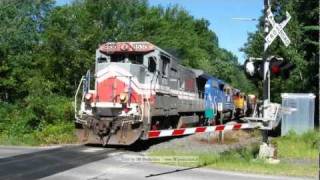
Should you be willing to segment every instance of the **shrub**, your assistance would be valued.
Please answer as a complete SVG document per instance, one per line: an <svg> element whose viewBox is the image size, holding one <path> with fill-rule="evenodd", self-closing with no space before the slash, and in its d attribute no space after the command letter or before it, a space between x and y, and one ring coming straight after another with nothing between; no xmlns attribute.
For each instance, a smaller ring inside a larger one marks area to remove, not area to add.
<svg viewBox="0 0 320 180"><path fill-rule="evenodd" d="M70 99L52 94L47 95L35 96L29 96L22 101L19 105L16 102L15 105L7 103L0 103L0 110L1 118L0 123L0 143L4 144L25 145L51 144L64 143L70 143L75 141L73 130L73 111Z"/></svg>

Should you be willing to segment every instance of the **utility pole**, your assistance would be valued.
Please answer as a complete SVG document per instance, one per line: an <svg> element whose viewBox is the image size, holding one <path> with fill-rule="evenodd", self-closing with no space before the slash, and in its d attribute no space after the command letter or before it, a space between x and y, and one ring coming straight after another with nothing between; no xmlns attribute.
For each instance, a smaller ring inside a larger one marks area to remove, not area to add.
<svg viewBox="0 0 320 180"><path fill-rule="evenodd" d="M265 40L264 46L263 57L263 67L264 65L263 72L264 72L263 75L263 117L265 117L265 107L269 104L270 100L270 80L269 65L267 49L268 49L268 44ZM268 20L268 15L267 11L270 6L270 1L268 0L264 0L264 31L265 37L268 35L270 24ZM263 142L268 143L268 130L262 130L262 137Z"/></svg>

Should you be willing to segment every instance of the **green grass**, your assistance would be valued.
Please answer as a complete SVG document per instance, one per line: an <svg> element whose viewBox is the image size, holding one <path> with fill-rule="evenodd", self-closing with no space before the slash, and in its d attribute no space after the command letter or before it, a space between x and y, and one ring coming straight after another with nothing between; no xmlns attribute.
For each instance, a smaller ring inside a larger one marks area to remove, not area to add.
<svg viewBox="0 0 320 180"><path fill-rule="evenodd" d="M316 177L318 172L317 159L319 151L319 132L309 132L300 136L299 136L291 132L288 136L276 138L272 140L273 143L278 145L278 151L280 159L283 158L287 159L300 160L309 159L316 163L293 163L282 161L278 164L268 164L261 160L257 160L256 158L258 151L258 146L253 146L238 150L234 150L220 154L193 152L195 153L185 152L180 149L159 149L149 152L149 156L191 156L198 157L198 161L190 163L176 162L178 163L164 163L164 164L184 166L192 167L197 166L204 166L210 168L225 170L237 171L255 173L259 173L275 175L302 176Z"/></svg>
<svg viewBox="0 0 320 180"><path fill-rule="evenodd" d="M286 136L274 139L272 142L278 146L278 153L280 158L290 158L307 159L311 159L315 160L318 158L320 146L320 133L315 131L316 132L308 132L299 136L293 132L291 132Z"/></svg>
<svg viewBox="0 0 320 180"><path fill-rule="evenodd" d="M17 134L11 135L8 133L2 133L0 136L0 144L5 145L22 145L35 146L44 145L63 144L74 143L77 141L76 137L74 133L74 127L73 123L65 122L58 122L60 123L46 125L43 129L39 130L36 130L32 132L23 134Z"/></svg>
<svg viewBox="0 0 320 180"><path fill-rule="evenodd" d="M266 164L266 163L260 160L255 160L247 161L239 159L234 158L227 160L221 159L215 163L209 165L208 167L225 170L238 171L252 173L260 173L274 175L278 175L299 176L305 176L316 177L318 168L316 164L312 165L300 165L284 163L275 164L275 165L270 164Z"/></svg>
<svg viewBox="0 0 320 180"><path fill-rule="evenodd" d="M71 99L53 94L42 94L37 96L33 95L28 96L19 103L14 103L0 102L0 144L5 145L30 145L32 146L71 143L76 142L76 138L74 133L73 114L73 108Z"/></svg>

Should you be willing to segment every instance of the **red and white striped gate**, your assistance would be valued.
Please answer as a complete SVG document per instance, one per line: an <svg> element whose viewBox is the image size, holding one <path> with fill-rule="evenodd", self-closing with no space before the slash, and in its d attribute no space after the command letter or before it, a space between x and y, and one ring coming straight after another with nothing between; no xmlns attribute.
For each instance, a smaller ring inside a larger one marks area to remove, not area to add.
<svg viewBox="0 0 320 180"><path fill-rule="evenodd" d="M157 138L162 137L177 136L188 135L197 133L214 132L218 132L231 130L248 129L256 128L257 126L256 124L242 123L236 123L238 124L223 125L211 126L207 126L188 128L175 129L165 130L153 130L148 132L148 138Z"/></svg>

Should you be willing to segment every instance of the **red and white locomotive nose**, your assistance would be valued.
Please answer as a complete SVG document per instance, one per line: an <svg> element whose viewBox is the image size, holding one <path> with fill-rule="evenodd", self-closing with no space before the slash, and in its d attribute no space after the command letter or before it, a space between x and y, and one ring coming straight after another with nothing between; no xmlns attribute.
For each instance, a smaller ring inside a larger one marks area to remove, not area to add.
<svg viewBox="0 0 320 180"><path fill-rule="evenodd" d="M146 74L149 73L147 68L148 64L148 53L152 53L154 49L153 45L147 42L119 42L115 43L106 43L100 46L96 52L95 75L95 90L87 90L84 96L80 112L80 117L75 116L78 120L87 131L84 136L88 136L93 135L97 141L93 141L89 137L83 139L89 139L88 142L107 144L131 144L141 137L143 130L143 124L146 120L146 106L145 102L149 102L150 97L154 92L149 83L152 76ZM90 87L89 83L84 87ZM85 80L86 83L91 80Z"/></svg>
<svg viewBox="0 0 320 180"><path fill-rule="evenodd" d="M101 70L97 72L96 77L96 98L92 105L94 107L98 110L100 115L105 116L113 116L119 114L122 110L128 111L128 107L131 110L135 109L140 106L143 94L143 85L138 81L137 77L135 77L129 72L132 67L128 64L128 66L123 67L124 64L114 63L116 64L109 64ZM131 112L135 114L133 115L138 115L136 109L136 112Z"/></svg>

